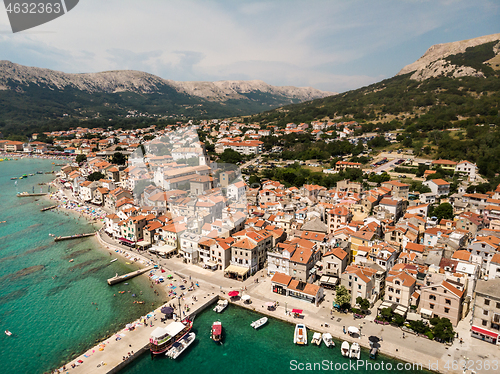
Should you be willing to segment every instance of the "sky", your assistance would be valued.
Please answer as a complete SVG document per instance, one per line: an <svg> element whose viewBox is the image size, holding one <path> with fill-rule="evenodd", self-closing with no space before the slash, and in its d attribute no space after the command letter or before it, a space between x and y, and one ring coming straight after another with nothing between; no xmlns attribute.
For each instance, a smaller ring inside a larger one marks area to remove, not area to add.
<svg viewBox="0 0 500 374"><path fill-rule="evenodd" d="M240 0L104 0L80 0L77 6L66 14L50 22L22 32L12 33L6 11L0 4L0 59L24 65L40 67L72 73L82 73L129 69L143 71L176 81L261 80L272 85L310 87L332 92L345 92L394 76L406 65L416 61L431 45L468 39L500 32L500 0L276 0L262 1Z"/></svg>

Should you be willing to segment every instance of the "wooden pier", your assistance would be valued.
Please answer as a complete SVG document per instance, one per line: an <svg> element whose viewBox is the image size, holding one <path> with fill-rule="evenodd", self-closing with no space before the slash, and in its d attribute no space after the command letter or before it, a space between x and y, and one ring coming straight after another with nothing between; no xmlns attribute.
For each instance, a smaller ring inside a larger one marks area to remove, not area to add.
<svg viewBox="0 0 500 374"><path fill-rule="evenodd" d="M59 241L69 240L82 238L86 237L93 236L97 233L96 232L92 232L92 233L79 234L68 236L59 236L54 238L54 241L58 242Z"/></svg>
<svg viewBox="0 0 500 374"><path fill-rule="evenodd" d="M20 197L30 197L43 196L48 195L48 193L19 193L15 196Z"/></svg>
<svg viewBox="0 0 500 374"><path fill-rule="evenodd" d="M153 266L148 266L148 267L134 271L130 273L119 276L118 275L107 280L108 285L113 285L133 278L151 270L155 267Z"/></svg>
<svg viewBox="0 0 500 374"><path fill-rule="evenodd" d="M54 209L58 207L58 205L52 205L54 206L50 206L45 208L40 209L41 213L42 212Z"/></svg>

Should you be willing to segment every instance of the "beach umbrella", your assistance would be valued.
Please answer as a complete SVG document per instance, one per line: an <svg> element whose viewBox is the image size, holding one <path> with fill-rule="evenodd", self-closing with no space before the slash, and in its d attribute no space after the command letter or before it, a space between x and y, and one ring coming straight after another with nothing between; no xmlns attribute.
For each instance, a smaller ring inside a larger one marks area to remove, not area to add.
<svg viewBox="0 0 500 374"><path fill-rule="evenodd" d="M166 276L168 277L166 278L170 278L174 277L170 274Z"/></svg>
<svg viewBox="0 0 500 374"><path fill-rule="evenodd" d="M359 334L359 329L357 327L353 326L349 326L348 328L348 332L352 334Z"/></svg>
<svg viewBox="0 0 500 374"><path fill-rule="evenodd" d="M126 327L127 329L131 329L133 326L133 324L130 324L130 323L126 325Z"/></svg>
<svg viewBox="0 0 500 374"><path fill-rule="evenodd" d="M270 307L274 306L276 304L273 302L267 302L266 301L265 306Z"/></svg>
<svg viewBox="0 0 500 374"><path fill-rule="evenodd" d="M246 301L249 300L250 300L251 296L249 295L244 295L243 297L242 295L242 300Z"/></svg>
<svg viewBox="0 0 500 374"><path fill-rule="evenodd" d="M165 307L162 307L160 311L165 314L168 315L172 314L174 310L172 309L174 308L167 306L163 306Z"/></svg>
<svg viewBox="0 0 500 374"><path fill-rule="evenodd" d="M235 297L239 295L239 291L230 291L228 294L228 296L233 297Z"/></svg>
<svg viewBox="0 0 500 374"><path fill-rule="evenodd" d="M380 340L381 339L376 336L369 336L369 338L368 338L370 342L377 343L380 341Z"/></svg>
<svg viewBox="0 0 500 374"><path fill-rule="evenodd" d="M292 309L292 313L300 314L304 311L303 310L297 309Z"/></svg>

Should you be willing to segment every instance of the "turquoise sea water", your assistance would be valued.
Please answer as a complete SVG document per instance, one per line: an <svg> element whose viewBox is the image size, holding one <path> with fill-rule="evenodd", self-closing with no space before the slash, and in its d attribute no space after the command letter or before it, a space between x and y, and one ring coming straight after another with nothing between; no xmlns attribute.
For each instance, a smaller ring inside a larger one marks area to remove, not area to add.
<svg viewBox="0 0 500 374"><path fill-rule="evenodd" d="M369 352L362 348L360 366L353 369L348 366L351 361L341 356L340 349L341 342L336 341L336 347L328 348L323 344L319 347L314 345L298 346L293 344L294 325L278 320L270 318L268 323L258 330L251 328L250 323L262 317L258 313L232 305L230 305L222 314L218 314L209 309L197 316L194 322L193 329L197 336L195 342L175 361L161 356L152 360L149 354L144 354L120 372L128 374L200 373L207 374L235 374L310 372L305 365L301 371L299 364L317 364L315 372L366 373L386 373L390 372L410 374L427 373L423 370L415 370L404 368L397 370L397 365L405 363L379 355L377 360L369 360ZM218 345L210 339L210 330L212 323L217 320L221 320L225 336L223 345ZM392 370L377 370L376 364L381 365L383 361L385 369L392 364ZM313 332L308 330L308 342L312 339ZM366 361L374 366L367 368Z"/></svg>
<svg viewBox="0 0 500 374"><path fill-rule="evenodd" d="M37 174L16 182L10 178L26 174L59 169L50 160L24 159L0 162L0 223L0 238L0 329L12 331L12 336L0 334L0 353L3 373L42 373L58 367L71 357L82 353L92 346L95 342L122 328L125 324L145 314L152 309L151 303L160 304L159 297L155 296L146 279L140 277L130 281L128 285L107 286L106 279L118 273L124 273L136 269L131 265L127 265L121 260L111 263L112 256L100 248L95 238L80 239L55 243L49 234L66 235L89 232L94 228L87 221L76 216L52 211L40 212L41 208L55 204L45 198L35 197L15 197L16 192L41 192L38 183L51 181L53 175ZM138 294L141 289L144 293L140 298L146 304L133 304L132 292ZM118 290L132 291L119 295ZM44 193L48 186L42 186Z"/></svg>

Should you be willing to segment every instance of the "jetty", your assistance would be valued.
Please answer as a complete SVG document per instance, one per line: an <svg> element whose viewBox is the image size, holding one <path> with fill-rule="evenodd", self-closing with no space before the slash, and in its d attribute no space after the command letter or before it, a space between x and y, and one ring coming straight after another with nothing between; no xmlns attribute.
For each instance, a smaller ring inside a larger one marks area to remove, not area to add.
<svg viewBox="0 0 500 374"><path fill-rule="evenodd" d="M54 241L58 242L59 241L69 240L76 239L93 236L97 233L95 232L91 232L93 233L75 234L77 235L65 236L59 236L54 238Z"/></svg>
<svg viewBox="0 0 500 374"><path fill-rule="evenodd" d="M148 267L131 272L120 276L116 276L108 279L107 281L108 285L112 286L112 285L131 279L148 271L152 270L155 266L148 266Z"/></svg>
<svg viewBox="0 0 500 374"><path fill-rule="evenodd" d="M47 193L32 193L22 192L24 193L19 193L15 196L20 197L29 197L44 196L49 194Z"/></svg>
<svg viewBox="0 0 500 374"><path fill-rule="evenodd" d="M55 205L47 207L40 209L41 213L42 212L54 209L58 207L58 205Z"/></svg>

